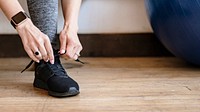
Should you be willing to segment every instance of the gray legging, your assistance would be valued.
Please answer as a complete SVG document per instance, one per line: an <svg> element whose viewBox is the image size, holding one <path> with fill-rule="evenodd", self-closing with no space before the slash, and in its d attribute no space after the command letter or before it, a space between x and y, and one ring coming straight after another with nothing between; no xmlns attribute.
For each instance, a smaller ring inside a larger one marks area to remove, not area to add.
<svg viewBox="0 0 200 112"><path fill-rule="evenodd" d="M58 0L27 0L28 7L31 18L32 21L34 25L40 29L44 34L48 35L49 38L51 42L54 49L58 49L59 47L59 39L56 34L57 34L57 27L58 9Z"/></svg>

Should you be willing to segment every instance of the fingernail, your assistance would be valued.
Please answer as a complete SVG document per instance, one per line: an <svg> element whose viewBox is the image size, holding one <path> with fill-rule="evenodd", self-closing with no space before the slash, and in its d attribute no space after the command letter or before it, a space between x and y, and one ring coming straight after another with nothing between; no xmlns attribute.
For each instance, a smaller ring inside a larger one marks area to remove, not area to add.
<svg viewBox="0 0 200 112"><path fill-rule="evenodd" d="M49 60L46 60L47 63Z"/></svg>
<svg viewBox="0 0 200 112"><path fill-rule="evenodd" d="M54 64L54 60L50 60L50 63L53 64Z"/></svg>
<svg viewBox="0 0 200 112"><path fill-rule="evenodd" d="M40 61L38 60L35 62L40 63Z"/></svg>
<svg viewBox="0 0 200 112"><path fill-rule="evenodd" d="M64 54L65 52L65 50L61 50L60 53L60 54Z"/></svg>

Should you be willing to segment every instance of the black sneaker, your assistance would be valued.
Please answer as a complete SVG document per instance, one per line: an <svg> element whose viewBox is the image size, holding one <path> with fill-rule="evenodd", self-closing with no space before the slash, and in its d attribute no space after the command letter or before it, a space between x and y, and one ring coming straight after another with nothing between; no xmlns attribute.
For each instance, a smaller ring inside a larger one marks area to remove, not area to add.
<svg viewBox="0 0 200 112"><path fill-rule="evenodd" d="M79 94L79 87L78 83L68 76L66 72L61 64L59 57L60 59L60 57L57 51L54 51L55 61L55 63L54 64L50 64L50 62L46 62L42 60L38 63L35 64L35 78L33 83L34 87L35 87L47 90L49 95L51 96L58 97L65 97L74 96Z"/></svg>

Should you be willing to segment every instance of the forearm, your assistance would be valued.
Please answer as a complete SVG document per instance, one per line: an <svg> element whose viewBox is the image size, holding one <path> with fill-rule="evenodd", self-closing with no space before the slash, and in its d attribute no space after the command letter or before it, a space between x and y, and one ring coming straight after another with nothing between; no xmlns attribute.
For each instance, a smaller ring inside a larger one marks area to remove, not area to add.
<svg viewBox="0 0 200 112"><path fill-rule="evenodd" d="M8 19L11 20L12 17L16 14L21 11L24 11L20 4L19 4L18 0L0 0L0 7Z"/></svg>
<svg viewBox="0 0 200 112"><path fill-rule="evenodd" d="M64 20L65 20L64 22L65 26L77 27L78 29L78 18L81 2L83 0L62 0L62 5Z"/></svg>
<svg viewBox="0 0 200 112"><path fill-rule="evenodd" d="M60 53L65 55L62 56L64 57L68 57L65 59L71 58L77 60L80 55L81 49L82 51L82 46L80 42L77 34L78 30L78 18L81 2L83 0L62 0L62 5L64 20L64 26L62 31L61 31L59 39L60 39ZM68 52L65 52L66 51Z"/></svg>

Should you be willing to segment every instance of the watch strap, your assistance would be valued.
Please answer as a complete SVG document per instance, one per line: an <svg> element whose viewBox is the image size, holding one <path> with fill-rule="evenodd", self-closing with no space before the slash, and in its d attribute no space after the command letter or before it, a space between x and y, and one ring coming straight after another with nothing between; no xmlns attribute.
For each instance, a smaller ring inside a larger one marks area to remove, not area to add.
<svg viewBox="0 0 200 112"><path fill-rule="evenodd" d="M16 26L12 20L10 22L12 26L16 29Z"/></svg>

